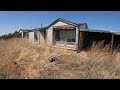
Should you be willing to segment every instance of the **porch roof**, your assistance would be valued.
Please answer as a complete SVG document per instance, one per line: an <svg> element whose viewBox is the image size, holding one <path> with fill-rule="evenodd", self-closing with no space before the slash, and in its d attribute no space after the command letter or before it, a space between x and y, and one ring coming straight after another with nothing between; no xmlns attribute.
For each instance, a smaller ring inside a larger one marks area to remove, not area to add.
<svg viewBox="0 0 120 90"><path fill-rule="evenodd" d="M29 32L31 30L27 29L20 29L19 32L21 31L24 32Z"/></svg>
<svg viewBox="0 0 120 90"><path fill-rule="evenodd" d="M44 31L48 28L46 27L41 27L43 28L38 28L35 30L40 31Z"/></svg>
<svg viewBox="0 0 120 90"><path fill-rule="evenodd" d="M120 32L112 32L116 35L120 35Z"/></svg>
<svg viewBox="0 0 120 90"><path fill-rule="evenodd" d="M100 30L88 29L83 29L79 31L88 32L94 32L103 33L107 33L115 35L120 35L120 32L113 32L104 30Z"/></svg>
<svg viewBox="0 0 120 90"><path fill-rule="evenodd" d="M108 33L113 34L113 32L108 31L104 30L100 30L90 29L82 29L79 31L89 32L93 32L104 33Z"/></svg>
<svg viewBox="0 0 120 90"><path fill-rule="evenodd" d="M42 27L44 28L39 28L33 29L30 31L46 31L46 28L48 27Z"/></svg>

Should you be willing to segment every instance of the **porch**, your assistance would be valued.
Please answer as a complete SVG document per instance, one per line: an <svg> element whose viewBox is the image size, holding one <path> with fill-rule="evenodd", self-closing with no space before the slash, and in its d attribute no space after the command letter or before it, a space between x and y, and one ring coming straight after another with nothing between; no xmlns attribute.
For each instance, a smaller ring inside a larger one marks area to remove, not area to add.
<svg viewBox="0 0 120 90"><path fill-rule="evenodd" d="M54 26L53 29L53 45L56 46L63 48L72 49L72 50L76 50L76 27L75 27L71 25L63 25L59 26Z"/></svg>
<svg viewBox="0 0 120 90"><path fill-rule="evenodd" d="M120 51L120 44L119 37L120 39L120 34L107 31L99 30L94 30L88 29L90 30L81 30L79 34L80 35L79 42L79 51L83 50L87 50L91 47L93 42L99 43L100 41L101 46L100 44L101 48L102 48L106 46L107 44L109 46L109 50L111 51L115 50L115 49Z"/></svg>

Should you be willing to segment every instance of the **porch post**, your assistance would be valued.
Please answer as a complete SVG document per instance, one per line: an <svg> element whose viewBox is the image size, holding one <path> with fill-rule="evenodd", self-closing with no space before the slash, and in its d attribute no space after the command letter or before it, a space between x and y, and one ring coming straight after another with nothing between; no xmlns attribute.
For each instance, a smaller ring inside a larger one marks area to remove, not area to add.
<svg viewBox="0 0 120 90"><path fill-rule="evenodd" d="M85 32L80 32L80 38L79 43L80 41L80 46L79 48L81 51L84 47L85 37Z"/></svg>
<svg viewBox="0 0 120 90"><path fill-rule="evenodd" d="M23 37L23 31L21 35L22 35L21 37L23 38Z"/></svg>
<svg viewBox="0 0 120 90"><path fill-rule="evenodd" d="M40 32L39 30L37 36L38 34L38 44L40 44Z"/></svg>
<svg viewBox="0 0 120 90"><path fill-rule="evenodd" d="M76 49L79 53L79 27L76 27Z"/></svg>
<svg viewBox="0 0 120 90"><path fill-rule="evenodd" d="M110 49L111 55L113 53L113 49L114 43L114 35L112 34L111 42Z"/></svg>

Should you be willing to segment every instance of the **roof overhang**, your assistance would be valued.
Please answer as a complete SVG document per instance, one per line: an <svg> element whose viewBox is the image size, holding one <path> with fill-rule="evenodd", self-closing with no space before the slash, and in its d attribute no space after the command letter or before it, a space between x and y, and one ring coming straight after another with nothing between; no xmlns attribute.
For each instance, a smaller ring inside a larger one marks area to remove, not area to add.
<svg viewBox="0 0 120 90"><path fill-rule="evenodd" d="M46 31L47 27L42 27L44 28L37 28L36 31Z"/></svg>
<svg viewBox="0 0 120 90"><path fill-rule="evenodd" d="M72 25L62 25L58 26L53 26L54 29L75 29L76 27Z"/></svg>
<svg viewBox="0 0 120 90"><path fill-rule="evenodd" d="M63 18L59 18L53 22L49 25L48 25L47 29L48 28L56 23L60 21L73 26L79 26L77 24L68 20L62 19Z"/></svg>
<svg viewBox="0 0 120 90"><path fill-rule="evenodd" d="M96 32L101 33L106 33L113 34L113 32L103 30L99 30L87 29L82 29L79 31L86 32L94 32L98 33Z"/></svg>
<svg viewBox="0 0 120 90"><path fill-rule="evenodd" d="M25 29L20 29L19 32L29 32L31 30Z"/></svg>
<svg viewBox="0 0 120 90"><path fill-rule="evenodd" d="M113 32L114 35L120 35L120 32Z"/></svg>

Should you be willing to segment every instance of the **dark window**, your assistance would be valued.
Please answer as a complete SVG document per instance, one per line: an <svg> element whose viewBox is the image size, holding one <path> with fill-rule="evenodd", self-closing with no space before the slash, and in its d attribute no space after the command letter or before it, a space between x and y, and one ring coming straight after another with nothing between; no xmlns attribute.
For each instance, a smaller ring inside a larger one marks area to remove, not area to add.
<svg viewBox="0 0 120 90"><path fill-rule="evenodd" d="M76 31L74 30L68 30L70 31L66 31L66 42L75 42L76 35Z"/></svg>
<svg viewBox="0 0 120 90"><path fill-rule="evenodd" d="M38 41L37 32L34 32L34 37L35 41Z"/></svg>
<svg viewBox="0 0 120 90"><path fill-rule="evenodd" d="M26 33L26 37L29 38L29 33Z"/></svg>
<svg viewBox="0 0 120 90"><path fill-rule="evenodd" d="M58 30L56 30L56 34L55 38L56 36L56 41L60 41L60 31Z"/></svg>
<svg viewBox="0 0 120 90"><path fill-rule="evenodd" d="M28 32L24 32L23 34L23 38L29 38L29 33Z"/></svg>
<svg viewBox="0 0 120 90"><path fill-rule="evenodd" d="M44 31L44 39L46 39L46 31Z"/></svg>
<svg viewBox="0 0 120 90"><path fill-rule="evenodd" d="M60 41L66 42L65 41L66 37L66 33L65 30L61 30L60 33Z"/></svg>

